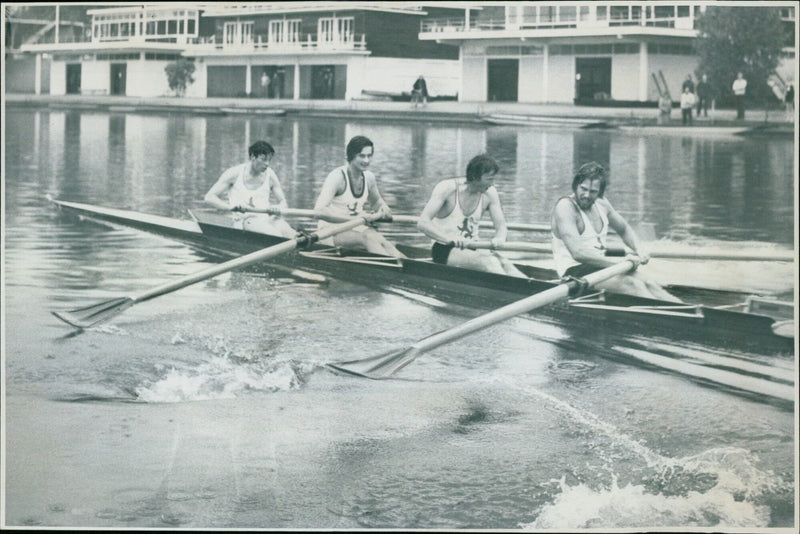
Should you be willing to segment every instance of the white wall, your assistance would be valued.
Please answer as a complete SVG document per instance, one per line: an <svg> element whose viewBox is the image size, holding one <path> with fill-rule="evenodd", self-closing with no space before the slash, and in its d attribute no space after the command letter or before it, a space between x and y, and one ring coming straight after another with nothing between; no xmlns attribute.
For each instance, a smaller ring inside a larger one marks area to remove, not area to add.
<svg viewBox="0 0 800 534"><path fill-rule="evenodd" d="M656 87L652 79L651 73L658 75L659 70L663 72L671 96L674 101L680 99L681 86L687 75L691 74L696 85L698 81L694 73L699 61L695 56L679 55L673 55L651 54L648 57L650 73L648 73L649 78L648 85L648 100L658 100L658 93ZM731 84L735 76L735 72L731 77Z"/></svg>
<svg viewBox="0 0 800 534"><path fill-rule="evenodd" d="M616 54L612 56L611 69L611 98L617 100L639 100L639 73L640 59L639 54Z"/></svg>
<svg viewBox="0 0 800 534"><path fill-rule="evenodd" d="M573 103L575 95L574 83L575 73L575 58L571 55L551 55L549 58L549 70L547 94L547 102Z"/></svg>
<svg viewBox="0 0 800 534"><path fill-rule="evenodd" d="M462 60L462 80L461 84L462 90L459 95L459 101L467 102L472 101L486 102L487 98L487 69L485 57L464 57Z"/></svg>
<svg viewBox="0 0 800 534"><path fill-rule="evenodd" d="M365 57L363 61L359 61L355 58L351 59L348 69L348 79L347 98L359 97L362 90L377 91L396 93L406 92L410 93L415 80L422 74L425 78L429 96L448 95L454 96L459 92L460 82L459 61L452 60L413 59Z"/></svg>
<svg viewBox="0 0 800 534"><path fill-rule="evenodd" d="M110 62L106 61L90 61L86 62L82 62L81 75L81 94L93 93L106 95L110 93Z"/></svg>
<svg viewBox="0 0 800 534"><path fill-rule="evenodd" d="M50 95L66 95L66 63L62 61L51 61L50 66Z"/></svg>
<svg viewBox="0 0 800 534"><path fill-rule="evenodd" d="M544 75L543 71L544 65L544 57L535 57L525 56L520 58L519 67L519 77L518 102L541 102L544 98L544 85L543 87Z"/></svg>

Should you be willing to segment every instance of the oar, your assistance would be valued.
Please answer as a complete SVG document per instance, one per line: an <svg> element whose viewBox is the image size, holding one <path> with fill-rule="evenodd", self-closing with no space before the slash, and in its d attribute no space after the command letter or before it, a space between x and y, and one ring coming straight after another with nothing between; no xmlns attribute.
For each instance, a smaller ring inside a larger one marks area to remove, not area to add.
<svg viewBox="0 0 800 534"><path fill-rule="evenodd" d="M655 250L650 253L651 258L673 259L704 260L757 261L794 261L794 256L790 253L784 253L778 252L757 254L740 251L721 253L698 250L687 253L683 253L671 251ZM489 241L477 241L466 246L471 249L492 249L500 251L539 253L551 254L553 249L548 245L517 241L509 241L498 247L492 247ZM317 219L318 215L315 210L301 209L270 209L262 211L275 215L309 217ZM507 229L514 230L544 232L550 232L550 225L539 223L507 223ZM377 222L393 222L403 224L416 224L420 217L407 215L393 215L390 220L382 220ZM641 240L652 241L655 237L644 235L653 232L649 226L642 225L637 232ZM623 256L627 253L621 248L609 248L606 252L606 256ZM481 221L480 226L493 227L493 223L486 221Z"/></svg>
<svg viewBox="0 0 800 534"><path fill-rule="evenodd" d="M570 280L551 288L472 319L458 326L445 330L422 339L410 346L384 354L363 359L326 364L331 369L358 376L374 379L386 378L410 363L420 355L442 345L520 314L528 312L567 297L570 293L581 285L592 286L634 269L638 264L634 259L626 259L619 263L588 275L581 280Z"/></svg>
<svg viewBox="0 0 800 534"><path fill-rule="evenodd" d="M268 208L264 210L247 210L281 216L292 216L318 218L319 214L314 210L306 209L288 208L282 209ZM541 223L507 223L506 226L510 230L541 232L550 232L550 225ZM408 215L392 215L391 219L383 219L377 222L392 222L402 224L417 224L419 217ZM489 227L493 227L493 223L486 221L479 221L480 226Z"/></svg>
<svg viewBox="0 0 800 534"><path fill-rule="evenodd" d="M117 315L135 304L163 295L234 269L257 263L351 229L366 223L366 218L360 217L343 223L323 228L313 233L300 235L295 238L214 266L171 282L160 285L135 296L121 297L108 300L91 305L66 311L52 312L56 317L69 324L78 328L86 328L107 320Z"/></svg>

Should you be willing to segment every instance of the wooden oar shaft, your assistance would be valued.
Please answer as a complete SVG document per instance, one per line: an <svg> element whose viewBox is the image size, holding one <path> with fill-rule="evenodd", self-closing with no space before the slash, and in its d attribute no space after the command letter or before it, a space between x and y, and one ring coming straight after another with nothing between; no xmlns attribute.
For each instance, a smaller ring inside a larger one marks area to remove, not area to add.
<svg viewBox="0 0 800 534"><path fill-rule="evenodd" d="M319 218L319 214L315 210L294 208L286 208L278 210L272 209L266 210L266 212L274 215ZM546 232L550 231L550 224L528 223L513 223L507 222L506 226L510 230ZM380 222L392 222L402 224L417 224L419 217L410 215L393 215L390 221L377 221ZM494 228L493 224L489 221L480 221L479 225L485 227Z"/></svg>
<svg viewBox="0 0 800 534"><path fill-rule="evenodd" d="M442 345L520 314L528 312L567 297L570 291L577 285L577 281L570 281L518 301L512 303L475 318L455 327L422 339L410 347L416 353L426 352ZM622 262L585 276L584 280L590 287L631 270L636 266L632 260L624 260Z"/></svg>
<svg viewBox="0 0 800 534"><path fill-rule="evenodd" d="M287 241L208 268L175 281L169 282L146 291L132 298L134 303L142 302L215 276L225 272L251 265L290 251L308 242L320 240L356 227L365 224L365 218L357 218L347 222L323 228L308 236L302 236Z"/></svg>

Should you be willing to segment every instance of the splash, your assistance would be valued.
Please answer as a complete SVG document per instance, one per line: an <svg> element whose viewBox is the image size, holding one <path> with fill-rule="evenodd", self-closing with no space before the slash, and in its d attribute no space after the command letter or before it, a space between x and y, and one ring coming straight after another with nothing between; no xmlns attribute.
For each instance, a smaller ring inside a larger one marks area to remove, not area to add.
<svg viewBox="0 0 800 534"><path fill-rule="evenodd" d="M533 523L521 525L523 529L549 529L659 527L761 527L769 525L770 507L756 504L748 500L739 500L722 482L705 492L691 490L684 495L666 495L662 493L651 493L645 485L631 484L619 487L616 479L612 481L611 488L595 490L583 484L568 488L562 478L562 492L553 503L544 508Z"/></svg>
<svg viewBox="0 0 800 534"><path fill-rule="evenodd" d="M161 377L136 389L136 393L141 401L165 403L234 398L247 392L258 391L270 392L291 390L300 387L304 370L297 369L292 362L261 361L246 363L221 356L215 356L205 363L195 367L183 369L168 368Z"/></svg>

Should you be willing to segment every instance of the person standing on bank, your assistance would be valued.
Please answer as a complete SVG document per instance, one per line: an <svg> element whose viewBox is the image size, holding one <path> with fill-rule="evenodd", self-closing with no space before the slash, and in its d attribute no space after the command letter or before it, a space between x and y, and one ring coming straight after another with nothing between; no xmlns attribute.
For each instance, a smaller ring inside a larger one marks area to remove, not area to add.
<svg viewBox="0 0 800 534"><path fill-rule="evenodd" d="M414 83L412 89L412 98L414 102L414 106L416 109L421 99L423 107L427 104L428 93L426 82L422 74L421 73Z"/></svg>
<svg viewBox="0 0 800 534"><path fill-rule="evenodd" d="M478 238L479 222L484 212L489 211L496 233L491 240L492 246L499 246L506 241L507 228L498 193L494 185L494 177L498 170L497 161L486 155L478 155L471 159L467 166L465 178L446 179L435 186L431 196L418 219L418 229L433 240L432 259L436 263L522 277L526 276L509 261L492 250L468 250L469 243Z"/></svg>
<svg viewBox="0 0 800 534"><path fill-rule="evenodd" d="M581 166L573 178L571 195L560 198L555 205L551 220L553 253L556 270L559 276L581 277L624 260L605 256L605 241L610 226L638 258L640 265L649 262L649 254L642 247L634 230L604 196L609 184L607 169L595 162L590 162ZM637 271L614 278L595 286L613 292L676 302L681 301Z"/></svg>
<svg viewBox="0 0 800 534"><path fill-rule="evenodd" d="M692 126L692 113L695 103L695 95L690 90L688 86L684 86L680 102L682 117L682 124Z"/></svg>
<svg viewBox="0 0 800 534"><path fill-rule="evenodd" d="M681 90L682 94L687 87L691 93L694 93L695 89L695 85L691 74L687 74L686 78L682 84Z"/></svg>
<svg viewBox="0 0 800 534"><path fill-rule="evenodd" d="M737 73L737 77L732 85L732 89L735 96L737 109L737 119L745 119L745 98L747 85L747 81L744 77L741 71Z"/></svg>
<svg viewBox="0 0 800 534"><path fill-rule="evenodd" d="M794 100L795 96L794 83L792 79L789 79L785 93L785 97L784 97L786 109L786 122L794 122L795 110Z"/></svg>
<svg viewBox="0 0 800 534"><path fill-rule="evenodd" d="M288 205L276 173L268 166L275 152L273 147L265 141L259 140L248 148L249 161L226 170L206 194L204 198L205 202L219 209L236 211L233 215L234 226L245 230L291 238L296 237L296 232L284 219L264 213L270 209L286 209ZM276 204L270 204L271 196L275 198ZM222 195L227 195L227 201L222 199Z"/></svg>
<svg viewBox="0 0 800 534"><path fill-rule="evenodd" d="M697 106L697 117L700 117L701 109L705 118L708 117L708 107L712 96L711 87L708 82L707 75L703 74L700 83L699 81L696 88Z"/></svg>
<svg viewBox="0 0 800 534"><path fill-rule="evenodd" d="M364 136L355 136L348 143L346 149L347 164L331 171L324 182L314 208L319 218L318 227L328 226L332 223L344 222L358 216L366 217L369 223L382 219L391 219L391 210L380 194L375 176L368 170L374 153L373 141ZM405 257L399 250L372 226L363 225L321 241L327 245L364 249L371 253L399 257ZM373 212L367 212L366 207L368 203Z"/></svg>

